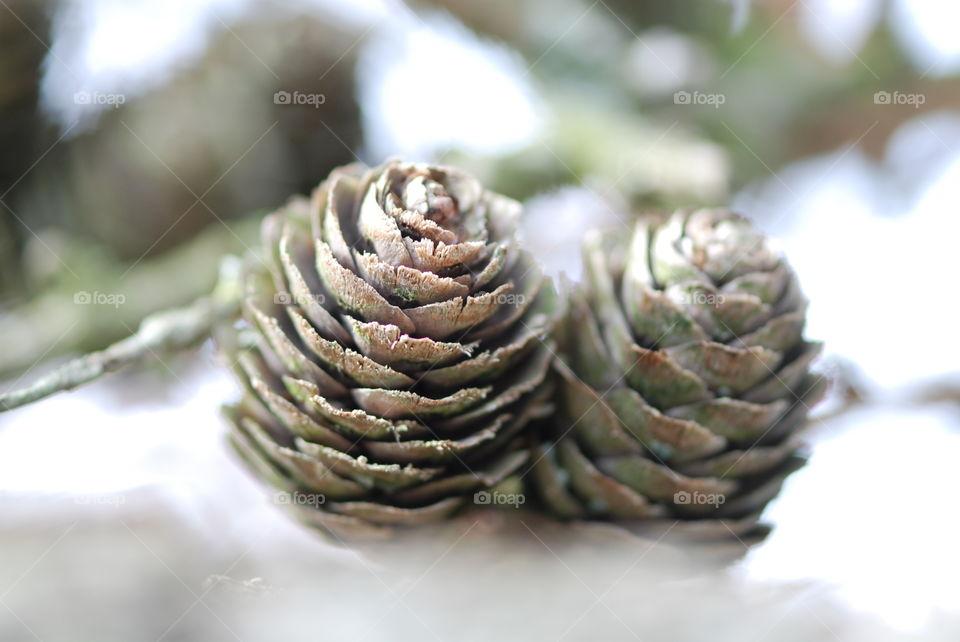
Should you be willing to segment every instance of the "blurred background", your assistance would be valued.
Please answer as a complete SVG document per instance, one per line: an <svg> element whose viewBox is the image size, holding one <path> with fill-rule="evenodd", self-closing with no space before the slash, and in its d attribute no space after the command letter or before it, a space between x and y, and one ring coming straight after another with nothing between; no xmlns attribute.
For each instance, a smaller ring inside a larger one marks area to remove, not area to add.
<svg viewBox="0 0 960 642"><path fill-rule="evenodd" d="M0 640L489 639L493 629L503 639L960 640L960 474L960 359L957 240L960 230L960 4L930 0L548 0L275 0L0 0L0 373L5 390L29 382L60 362L129 335L146 314L192 301L212 288L220 256L254 247L258 219L293 193L307 193L337 164L399 157L457 165L525 205L524 237L552 273L579 276L578 244L587 226L618 226L647 209L729 204L779 240L811 299L807 335L827 343L821 369L835 377L835 387L807 430L812 457L765 514L773 534L749 551L739 544L693 550L602 526L562 529L527 515L468 516L432 538L360 548L335 547L287 520L235 463L223 443L218 407L238 392L206 346L0 417Z"/></svg>

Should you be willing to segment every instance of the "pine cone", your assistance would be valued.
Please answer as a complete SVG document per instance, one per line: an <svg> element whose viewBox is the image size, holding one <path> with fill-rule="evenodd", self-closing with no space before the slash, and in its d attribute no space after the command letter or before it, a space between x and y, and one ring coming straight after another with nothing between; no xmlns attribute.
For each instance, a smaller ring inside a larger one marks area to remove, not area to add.
<svg viewBox="0 0 960 642"><path fill-rule="evenodd" d="M551 285L513 238L519 203L483 189L472 177L452 169L391 161L373 170L355 164L334 171L309 199L294 200L264 221L262 237L269 256L265 267L249 270L244 323L221 347L236 363L246 390L241 403L229 409L232 443L257 474L282 491L277 497L312 524L345 535L389 532L391 526L419 524L444 518L473 499L473 493L496 486L524 465L528 456L521 433L528 422L552 412L549 370L552 351L547 339L558 316L558 301Z"/></svg>
<svg viewBox="0 0 960 642"><path fill-rule="evenodd" d="M807 371L822 345L802 340L806 303L793 272L747 220L725 211L706 210L676 214L664 222L638 222L629 244L624 236L590 236L585 246L586 287L573 294L562 345L562 417L545 443L533 450L534 477L543 499L553 513L566 518L593 517L628 519L666 518L698 520L687 525L688 535L745 532L756 526L758 513L779 490L785 476L802 464L794 434L824 390L825 380Z"/></svg>

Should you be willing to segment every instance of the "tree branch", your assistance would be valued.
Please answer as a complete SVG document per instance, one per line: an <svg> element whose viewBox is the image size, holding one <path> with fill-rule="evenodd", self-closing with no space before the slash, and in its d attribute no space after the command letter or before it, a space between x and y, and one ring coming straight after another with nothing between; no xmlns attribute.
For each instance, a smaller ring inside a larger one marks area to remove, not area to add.
<svg viewBox="0 0 960 642"><path fill-rule="evenodd" d="M136 333L102 350L85 355L67 363L28 386L0 395L0 413L46 398L58 392L70 390L97 379L107 373L116 371L156 355L180 350L194 346L209 336L216 324L232 317L239 311L241 292L239 275L240 260L229 255L222 261L219 282L211 295L199 299L187 307L159 312L144 319Z"/></svg>

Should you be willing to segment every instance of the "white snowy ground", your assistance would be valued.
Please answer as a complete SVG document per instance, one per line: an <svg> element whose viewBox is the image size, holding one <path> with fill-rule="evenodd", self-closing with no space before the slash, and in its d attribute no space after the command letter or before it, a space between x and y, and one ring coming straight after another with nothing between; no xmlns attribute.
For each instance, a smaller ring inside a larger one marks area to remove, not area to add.
<svg viewBox="0 0 960 642"><path fill-rule="evenodd" d="M691 553L665 541L641 540L606 527L562 527L523 513L470 514L431 535L345 548L333 545L287 519L265 491L246 476L224 446L216 405L235 393L232 381L212 365L172 363L181 380L155 373L139 375L139 381L105 382L5 416L0 440L0 640L262 640L579 639L774 640L955 640L960 632L955 463L960 455L957 406L916 409L896 405L864 408L812 427L812 462L793 476L766 516L776 528L766 541L724 568L722 562L743 552L735 542L713 556L701 549ZM122 399L150 383L171 386L164 400ZM198 361L210 362L210 351L204 349Z"/></svg>

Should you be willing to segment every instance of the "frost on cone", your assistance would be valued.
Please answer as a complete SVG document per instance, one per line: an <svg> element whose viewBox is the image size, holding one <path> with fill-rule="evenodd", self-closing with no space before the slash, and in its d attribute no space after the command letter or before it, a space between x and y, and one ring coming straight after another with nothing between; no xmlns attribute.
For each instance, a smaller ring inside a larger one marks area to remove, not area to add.
<svg viewBox="0 0 960 642"><path fill-rule="evenodd" d="M822 346L802 340L806 303L792 270L748 221L723 210L676 213L663 222L639 222L631 235L590 236L585 245L586 285L573 295L563 337L561 418L532 453L535 479L543 500L555 514L566 518L589 517L624 519L690 519L681 529L695 535L746 533L754 529L760 509L777 494L785 476L801 465L795 433L824 390L825 381L807 370Z"/></svg>
<svg viewBox="0 0 960 642"><path fill-rule="evenodd" d="M527 423L551 412L549 335L557 315L557 296L528 256L517 248L513 236L520 205L482 188L473 178L452 169L391 161L375 169L354 165L335 170L309 199L295 200L265 220L262 233L267 258L249 270L244 320L221 347L237 366L246 391L240 403L227 409L233 444L253 470L278 490L277 502L286 503L305 521L342 535L388 533L391 527L440 520L473 500L473 494L501 483L524 465L528 457L521 434Z"/></svg>

